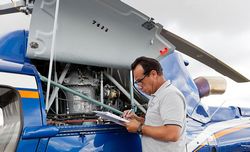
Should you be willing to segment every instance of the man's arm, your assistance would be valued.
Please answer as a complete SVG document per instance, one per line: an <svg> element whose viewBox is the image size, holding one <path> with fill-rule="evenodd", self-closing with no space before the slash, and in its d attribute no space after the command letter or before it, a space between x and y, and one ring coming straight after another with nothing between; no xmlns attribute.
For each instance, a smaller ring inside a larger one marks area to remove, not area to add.
<svg viewBox="0 0 250 152"><path fill-rule="evenodd" d="M143 135L151 137L155 139L163 141L167 141L176 142L179 138L180 137L181 127L177 125L173 125L157 126L153 126L143 125L142 128L142 133Z"/></svg>
<svg viewBox="0 0 250 152"><path fill-rule="evenodd" d="M141 131L143 135L151 137L158 140L164 141L168 141L175 142L179 139L181 130L181 127L177 125L172 125L156 126L142 125ZM135 133L137 132L139 127L141 124L140 122L135 119L132 119L130 122L126 123L126 127L129 132L133 132Z"/></svg>

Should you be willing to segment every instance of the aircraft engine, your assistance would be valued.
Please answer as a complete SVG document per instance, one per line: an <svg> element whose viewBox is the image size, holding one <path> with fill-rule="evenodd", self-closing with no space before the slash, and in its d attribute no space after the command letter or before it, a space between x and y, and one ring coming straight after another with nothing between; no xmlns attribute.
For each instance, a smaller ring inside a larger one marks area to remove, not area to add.
<svg viewBox="0 0 250 152"><path fill-rule="evenodd" d="M106 104L112 107L119 109L122 108L117 104L121 104L118 101L118 100L120 96L120 91L114 86L112 86L108 84L107 83L104 87L104 97L106 100L105 99L105 104Z"/></svg>
<svg viewBox="0 0 250 152"><path fill-rule="evenodd" d="M126 95L120 89L128 90L129 71L126 69L116 69L104 67L99 67L87 65L67 64L59 62L55 62L55 68L53 72L52 81L56 82L89 98L113 108L122 111L131 107L130 97ZM108 109L92 102L85 98L83 98L67 90L60 88L58 89L51 86L50 94L50 98L48 104L48 111L47 111L49 123L52 124L66 124L95 123L100 123L98 118L93 111L107 111ZM44 64L49 64L48 62L42 63L45 61L37 60L32 60L41 75L48 75L48 70ZM43 89L46 90L48 84L42 84Z"/></svg>
<svg viewBox="0 0 250 152"><path fill-rule="evenodd" d="M67 78L65 78L64 83L64 85L70 88L87 96L93 99L97 99L96 92L96 90L98 86L99 80L93 77L91 71L87 70L83 70L79 68L77 70L73 71L70 72ZM68 102L69 113L71 114L76 113L89 113L96 109L97 107L94 105L86 101L80 97L67 92L65 92L66 97Z"/></svg>

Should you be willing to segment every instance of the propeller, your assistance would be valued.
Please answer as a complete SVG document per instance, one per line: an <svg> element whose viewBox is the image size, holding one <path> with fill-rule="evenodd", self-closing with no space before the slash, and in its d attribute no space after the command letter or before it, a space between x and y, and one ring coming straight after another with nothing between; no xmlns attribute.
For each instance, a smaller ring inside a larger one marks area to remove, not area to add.
<svg viewBox="0 0 250 152"><path fill-rule="evenodd" d="M161 35L174 45L178 51L183 53L195 59L208 66L212 68L218 72L228 77L237 82L249 82L249 79L245 77L238 72L232 68L215 57L208 53L202 49L189 42L178 36L162 28Z"/></svg>

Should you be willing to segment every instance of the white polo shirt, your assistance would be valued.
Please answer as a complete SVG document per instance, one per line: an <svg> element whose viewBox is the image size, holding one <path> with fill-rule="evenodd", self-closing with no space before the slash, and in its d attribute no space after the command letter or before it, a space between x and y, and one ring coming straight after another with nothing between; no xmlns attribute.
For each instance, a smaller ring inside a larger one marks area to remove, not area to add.
<svg viewBox="0 0 250 152"><path fill-rule="evenodd" d="M148 108L147 112L145 116L145 125L154 126L173 125L177 125L181 127L182 128L181 132L181 136L177 142L166 142L154 139L150 137L144 136L142 136L142 146L143 152L185 152L185 146L186 142L185 137L185 132L186 124L185 120L186 116L186 110L185 99L183 95L177 88L172 85L171 85L170 81L166 81L152 96L148 104Z"/></svg>

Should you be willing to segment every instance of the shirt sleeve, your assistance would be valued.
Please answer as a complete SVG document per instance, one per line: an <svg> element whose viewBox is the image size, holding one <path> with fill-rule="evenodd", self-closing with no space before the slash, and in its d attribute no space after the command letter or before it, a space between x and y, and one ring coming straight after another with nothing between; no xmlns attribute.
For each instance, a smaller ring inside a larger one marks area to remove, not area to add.
<svg viewBox="0 0 250 152"><path fill-rule="evenodd" d="M181 127L183 127L184 121L186 116L185 109L185 103L183 95L176 90L172 90L167 92L160 102L160 114L164 125L177 125Z"/></svg>

